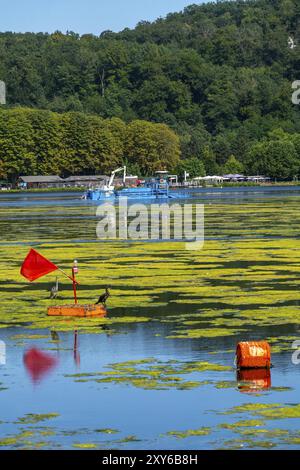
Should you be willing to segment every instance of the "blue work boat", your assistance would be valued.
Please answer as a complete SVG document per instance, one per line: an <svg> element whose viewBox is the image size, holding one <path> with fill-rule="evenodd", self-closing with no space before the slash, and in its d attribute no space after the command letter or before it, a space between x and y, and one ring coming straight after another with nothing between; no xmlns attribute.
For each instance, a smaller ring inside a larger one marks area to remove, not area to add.
<svg viewBox="0 0 300 470"><path fill-rule="evenodd" d="M122 197L126 197L130 199L167 199L172 196L169 196L169 184L167 179L161 178L154 178L140 186L134 187L125 187L119 190L110 190L106 187L93 189L88 190L84 197L89 200L96 201L111 200L118 199Z"/></svg>

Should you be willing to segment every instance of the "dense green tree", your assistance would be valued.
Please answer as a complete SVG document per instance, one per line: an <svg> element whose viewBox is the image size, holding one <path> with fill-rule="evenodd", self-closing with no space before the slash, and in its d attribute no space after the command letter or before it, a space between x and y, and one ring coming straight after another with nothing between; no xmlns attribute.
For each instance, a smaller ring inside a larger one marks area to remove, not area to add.
<svg viewBox="0 0 300 470"><path fill-rule="evenodd" d="M2 164L2 173L7 175L8 179L14 182L20 174L29 172L32 174L36 174L37 168L37 163L35 155L32 151L33 139L33 131L25 110L20 109L16 109L8 113L0 113L0 160Z"/></svg>
<svg viewBox="0 0 300 470"><path fill-rule="evenodd" d="M199 159L195 157L191 157L189 158L181 161L177 168L178 173L182 180L185 171L188 173L190 178L193 178L206 175L204 163Z"/></svg>
<svg viewBox="0 0 300 470"><path fill-rule="evenodd" d="M182 129L181 134L182 135L181 142L181 146L182 154L183 158L188 158L196 156L198 158L202 158L204 150L206 146L211 144L211 136L203 124L199 124L196 126L188 126L186 130Z"/></svg>
<svg viewBox="0 0 300 470"><path fill-rule="evenodd" d="M65 176L72 174L108 174L117 167L126 162L132 171L142 174L151 174L156 170L163 168L174 169L178 163L180 156L180 144L178 136L164 124L156 124L143 121L134 121L128 125L118 118L114 118L105 120L97 116L74 112L61 114L24 108L7 109L0 110L0 176L15 181L20 174L58 174Z"/></svg>
<svg viewBox="0 0 300 470"><path fill-rule="evenodd" d="M127 126L125 149L125 156L130 163L136 163L145 175L153 174L155 171L167 169L170 170L174 169L178 163L180 155L180 148L179 139L174 132L169 129L166 125L162 124L155 125L151 123L143 121L134 121Z"/></svg>
<svg viewBox="0 0 300 470"><path fill-rule="evenodd" d="M220 167L217 162L216 160L216 156L212 148L208 145L206 145L203 151L203 160L207 175L218 175L220 172Z"/></svg>
<svg viewBox="0 0 300 470"><path fill-rule="evenodd" d="M248 173L253 174L267 175L275 179L292 179L299 173L300 162L295 147L292 142L288 142L284 140L268 140L257 143L249 150L247 165Z"/></svg>
<svg viewBox="0 0 300 470"><path fill-rule="evenodd" d="M31 126L32 141L31 152L35 157L36 163L36 172L39 174L56 174L60 173L62 165L63 149L61 138L62 138L61 125L61 116L48 111L28 110L26 114Z"/></svg>
<svg viewBox="0 0 300 470"><path fill-rule="evenodd" d="M238 161L234 155L231 155L223 167L223 174L242 174L244 171L244 167L242 163Z"/></svg>

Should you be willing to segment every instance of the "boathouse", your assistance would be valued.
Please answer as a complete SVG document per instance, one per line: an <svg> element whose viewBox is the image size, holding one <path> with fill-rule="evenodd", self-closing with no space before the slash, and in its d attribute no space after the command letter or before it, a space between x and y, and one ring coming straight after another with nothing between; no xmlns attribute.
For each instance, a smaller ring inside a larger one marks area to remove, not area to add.
<svg viewBox="0 0 300 470"><path fill-rule="evenodd" d="M107 183L109 179L109 177L105 175L81 175L77 176L70 176L64 180L65 186L66 187L80 187L89 188L93 186L99 186L103 185Z"/></svg>
<svg viewBox="0 0 300 470"><path fill-rule="evenodd" d="M18 182L18 186L23 189L31 189L52 188L61 188L65 187L65 182L60 176L56 175L48 175L46 176L39 175L35 176L20 176Z"/></svg>

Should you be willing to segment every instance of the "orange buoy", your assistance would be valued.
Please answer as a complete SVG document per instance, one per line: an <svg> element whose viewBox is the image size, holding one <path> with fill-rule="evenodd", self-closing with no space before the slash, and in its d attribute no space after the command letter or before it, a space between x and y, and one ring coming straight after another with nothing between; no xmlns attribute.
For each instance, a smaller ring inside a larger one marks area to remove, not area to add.
<svg viewBox="0 0 300 470"><path fill-rule="evenodd" d="M250 393L255 393L260 390L266 390L271 388L271 373L270 369L264 368L254 369L241 369L237 371L238 388L241 392Z"/></svg>
<svg viewBox="0 0 300 470"><path fill-rule="evenodd" d="M104 306L100 305L94 305L90 304L86 305L73 304L71 305L57 306L53 306L48 308L48 316L58 316L79 317L103 317L108 313Z"/></svg>
<svg viewBox="0 0 300 470"><path fill-rule="evenodd" d="M265 341L256 342L252 342L240 342L237 346L236 353L237 367L241 369L262 368L271 368L271 352L269 344Z"/></svg>

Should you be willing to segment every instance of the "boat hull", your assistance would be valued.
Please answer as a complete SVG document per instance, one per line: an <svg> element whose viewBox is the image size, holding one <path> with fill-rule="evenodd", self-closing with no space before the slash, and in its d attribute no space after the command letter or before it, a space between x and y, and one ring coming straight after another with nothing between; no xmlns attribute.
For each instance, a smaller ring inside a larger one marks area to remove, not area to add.
<svg viewBox="0 0 300 470"><path fill-rule="evenodd" d="M86 195L86 199L94 201L114 199L115 196L114 191L93 190L89 190Z"/></svg>
<svg viewBox="0 0 300 470"><path fill-rule="evenodd" d="M137 200L144 199L169 199L169 187L167 183L152 182L145 186L133 187L129 187L118 190L112 191L106 191L99 189L92 189L87 192L86 198L93 201L97 201L106 199L111 200L125 197L129 199Z"/></svg>
<svg viewBox="0 0 300 470"><path fill-rule="evenodd" d="M87 304L85 305L73 304L71 305L55 306L49 307L47 312L49 316L55 316L78 317L102 317L106 316L107 312L106 308L104 306L100 305Z"/></svg>
<svg viewBox="0 0 300 470"><path fill-rule="evenodd" d="M135 188L125 188L115 192L116 198L126 197L129 199L151 199L168 198L168 191L167 189L163 190L158 190L157 188L151 187L139 187Z"/></svg>

